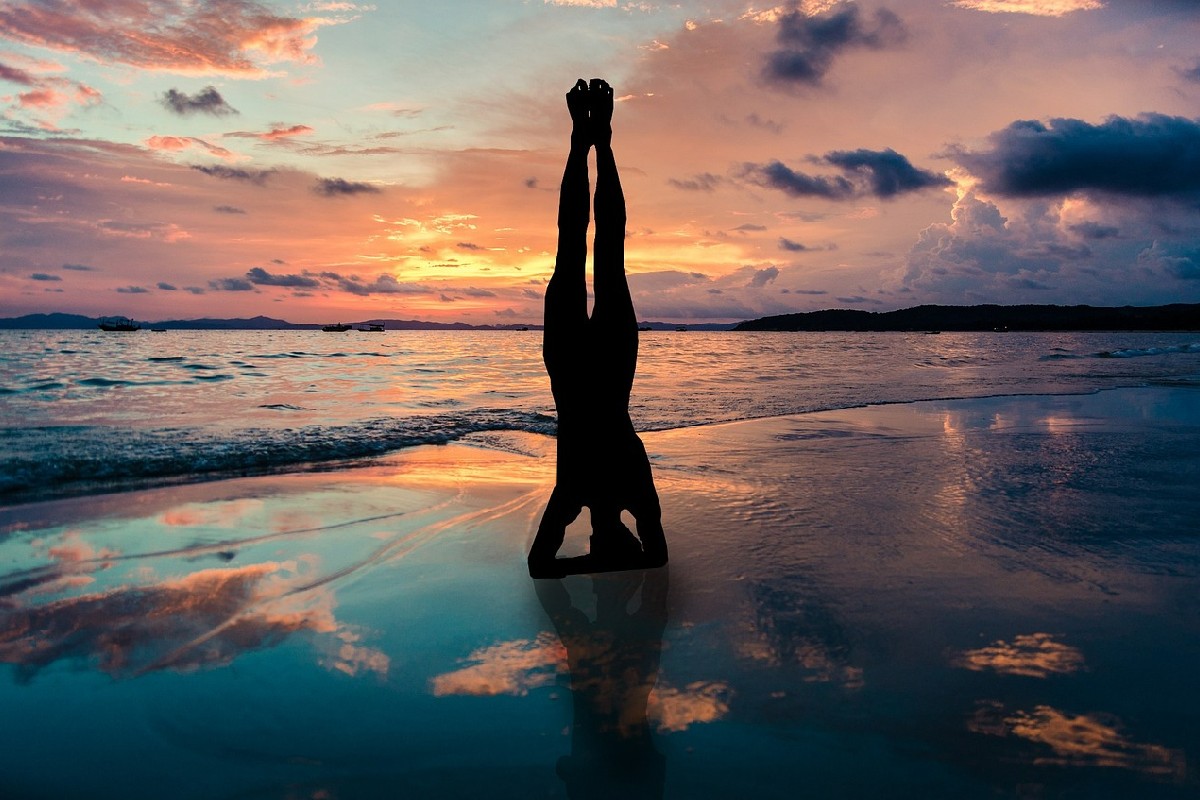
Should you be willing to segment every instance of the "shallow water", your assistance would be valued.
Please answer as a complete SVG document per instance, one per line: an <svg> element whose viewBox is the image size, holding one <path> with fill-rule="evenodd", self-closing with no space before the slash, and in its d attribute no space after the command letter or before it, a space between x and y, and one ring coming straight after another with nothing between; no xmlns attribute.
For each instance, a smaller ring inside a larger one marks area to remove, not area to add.
<svg viewBox="0 0 1200 800"><path fill-rule="evenodd" d="M86 331L1 331L0 340L0 503L239 474L253 474L369 457L421 444L447 442L478 431L554 432L553 410L537 332L452 332L184 331L120 334ZM1077 392L1174 380L1195 381L1200 374L1200 337L1191 333L970 334L720 333L644 333L630 412L639 430L656 430L817 410L928 399L1015 394Z"/></svg>
<svg viewBox="0 0 1200 800"><path fill-rule="evenodd" d="M1180 798L1196 796L1200 706L1193 679L1200 669L1200 496L1200 411L1194 387L1154 387L1084 395L931 402L845 410L647 433L673 556L668 570L533 582L522 561L554 474L549 439L519 432L470 435L454 447L406 449L363 470L241 479L0 509L0 656L14 680L0 683L0 705L20 731L0 753L0 795L18 797L225 798L544 797L624 796ZM576 525L566 547L581 549L587 526Z"/></svg>

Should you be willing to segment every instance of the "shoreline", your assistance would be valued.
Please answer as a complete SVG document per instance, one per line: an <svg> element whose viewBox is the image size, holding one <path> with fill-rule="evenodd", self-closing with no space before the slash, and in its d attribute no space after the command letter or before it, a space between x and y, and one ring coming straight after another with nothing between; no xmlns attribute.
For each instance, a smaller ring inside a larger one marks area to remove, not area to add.
<svg viewBox="0 0 1200 800"><path fill-rule="evenodd" d="M360 454L320 460L299 460L255 467L214 468L200 473L188 472L119 478L90 484L84 481L71 481L66 488L42 489L43 494L10 490L0 497L0 512L48 502L105 495L118 495L219 481L341 471L369 467L415 449L473 442L493 434L543 436L552 441L554 435L534 433L528 430L499 428L493 429L456 431L438 435L439 441L417 442L381 449L373 443ZM955 395L821 407L803 411L680 425L672 427L650 427L637 429L641 436L726 425L856 410L929 403L952 403L1014 398L1089 396L1109 392L1158 387L1191 387L1200 385L1200 376L1182 375L1074 391L1043 392L1039 391L989 393L963 396ZM237 454L229 454L225 459L235 462L239 461ZM138 433L155 433L151 430Z"/></svg>

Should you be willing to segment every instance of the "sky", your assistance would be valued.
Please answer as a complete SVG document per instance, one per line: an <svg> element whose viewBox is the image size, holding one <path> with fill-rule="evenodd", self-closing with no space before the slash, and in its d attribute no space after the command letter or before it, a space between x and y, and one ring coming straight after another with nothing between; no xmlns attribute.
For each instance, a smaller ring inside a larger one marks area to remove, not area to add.
<svg viewBox="0 0 1200 800"><path fill-rule="evenodd" d="M775 6L720 0L463 0L459 2L255 2L251 0L6 0L0 7L0 317L54 311L154 320L265 315L300 323L392 318L482 324L538 322L554 258L557 194L571 126L563 96L577 78L604 77L615 87L614 146L627 202L626 267L639 319L686 323L722 322L831 307L883 311L923 304L1034 303L1113 305L1200 302L1200 0L807 0Z"/></svg>

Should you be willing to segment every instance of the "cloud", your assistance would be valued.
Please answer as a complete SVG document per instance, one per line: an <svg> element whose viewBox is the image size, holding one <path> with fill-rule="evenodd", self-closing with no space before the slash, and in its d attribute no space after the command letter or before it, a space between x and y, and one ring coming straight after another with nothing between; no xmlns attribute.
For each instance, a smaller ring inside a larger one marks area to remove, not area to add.
<svg viewBox="0 0 1200 800"><path fill-rule="evenodd" d="M372 184L350 181L340 178L318 178L314 191L323 197L351 196L366 193L380 193L380 189Z"/></svg>
<svg viewBox="0 0 1200 800"><path fill-rule="evenodd" d="M762 232L767 230L766 226L760 224L750 223L745 223L731 229L731 230L741 232Z"/></svg>
<svg viewBox="0 0 1200 800"><path fill-rule="evenodd" d="M102 63L123 64L143 69L195 75L222 75L247 78L268 76L264 65L281 62L314 63L311 53L319 27L345 21L336 17L281 17L256 0L224 0L218 3L195 3L188 0L158 0L152 3L129 3L116 0L76 3L65 0L29 0L0 5L0 36L31 46L78 54Z"/></svg>
<svg viewBox="0 0 1200 800"><path fill-rule="evenodd" d="M146 146L153 150L175 152L195 146L201 148L218 157L228 159L233 157L233 153L227 149L210 143L202 139L193 137L160 136L156 135L148 138L145 142Z"/></svg>
<svg viewBox="0 0 1200 800"><path fill-rule="evenodd" d="M833 151L811 161L824 163L840 169L843 175L812 175L794 170L776 159L763 164L747 163L740 168L739 177L756 185L780 190L793 197L810 196L834 200L845 200L868 195L883 199L891 199L899 195L931 188L942 188L952 186L953 182L943 175L915 167L907 158L890 148L879 151L861 149L850 151Z"/></svg>
<svg viewBox="0 0 1200 800"><path fill-rule="evenodd" d="M250 170L239 168L234 168L221 165L192 165L191 168L208 175L222 179L248 182L258 185L263 185L268 177L272 174L272 170Z"/></svg>
<svg viewBox="0 0 1200 800"><path fill-rule="evenodd" d="M776 159L764 164L746 163L741 170L741 177L766 188L778 189L793 197L812 196L835 200L852 198L856 192L854 185L842 176L812 176L793 170Z"/></svg>
<svg viewBox="0 0 1200 800"><path fill-rule="evenodd" d="M456 247L460 249L472 251L481 251L486 249L479 245L471 242L457 242Z"/></svg>
<svg viewBox="0 0 1200 800"><path fill-rule="evenodd" d="M156 285L159 290L166 291L176 291L177 287L171 284L166 282L160 281Z"/></svg>
<svg viewBox="0 0 1200 800"><path fill-rule="evenodd" d="M165 108L181 116L186 116L196 113L201 113L216 116L226 116L240 113L230 105L211 84L195 94L190 96L185 93L173 88L169 89L162 97L160 101Z"/></svg>
<svg viewBox="0 0 1200 800"><path fill-rule="evenodd" d="M315 132L313 128L307 125L299 124L288 126L278 123L266 132L237 131L224 134L225 137L238 138L255 138L270 141L277 141Z"/></svg>
<svg viewBox="0 0 1200 800"><path fill-rule="evenodd" d="M297 274L272 274L260 267L253 267L246 274L247 279L253 284L275 286L305 288L314 288L321 285L317 279Z"/></svg>
<svg viewBox="0 0 1200 800"><path fill-rule="evenodd" d="M1033 120L1020 120L989 136L990 151L959 151L952 157L980 180L983 191L1009 197L1030 197L1064 195L1076 192L1096 192L1139 197L1185 198L1193 204L1200 195L1200 121L1157 114L1145 114L1133 119L1113 115L1097 126L1078 119L1053 119L1047 124Z"/></svg>
<svg viewBox="0 0 1200 800"><path fill-rule="evenodd" d="M250 281L239 278L223 278L215 280L209 282L210 288L220 291L250 291L254 290L254 286Z"/></svg>
<svg viewBox="0 0 1200 800"><path fill-rule="evenodd" d="M1181 280L1200 280L1200 247L1190 246L1174 246L1156 241L1137 255L1137 264L1153 271L1170 275Z"/></svg>
<svg viewBox="0 0 1200 800"><path fill-rule="evenodd" d="M38 80L30 73L24 70L13 67L0 63L0 80L2 80L26 86L34 86Z"/></svg>
<svg viewBox="0 0 1200 800"><path fill-rule="evenodd" d="M888 199L900 194L935 187L947 187L954 184L943 175L916 168L904 156L889 148L882 151L860 149L852 151L836 151L825 154L824 160L848 173L856 173L866 179L871 194L882 199Z"/></svg>
<svg viewBox="0 0 1200 800"><path fill-rule="evenodd" d="M725 180L720 176L705 172L698 174L689 179L678 179L672 178L668 179L667 183L676 188L689 191L698 191L711 192Z"/></svg>
<svg viewBox="0 0 1200 800"><path fill-rule="evenodd" d="M1077 11L1102 9L1105 5L1099 0L951 0L950 6L993 13L1018 13L1039 16L1059 17Z"/></svg>
<svg viewBox="0 0 1200 800"><path fill-rule="evenodd" d="M433 292L429 288L419 284L402 283L390 274L383 274L376 277L373 281L365 282L357 275L343 276L335 272L328 271L320 273L320 277L332 282L336 288L360 296L367 296L373 294L427 294Z"/></svg>
<svg viewBox="0 0 1200 800"><path fill-rule="evenodd" d="M45 281L50 282L62 280L61 276L44 273L33 273L29 275L29 279L36 281Z"/></svg>
<svg viewBox="0 0 1200 800"><path fill-rule="evenodd" d="M119 287L115 290L119 293L128 294L144 294L150 292L146 288L139 286L129 286L127 287Z"/></svg>
<svg viewBox="0 0 1200 800"><path fill-rule="evenodd" d="M896 46L907 38L906 28L898 16L886 9L877 9L870 22L865 22L858 5L846 4L840 8L813 15L806 14L801 8L795 7L778 17L777 42L780 48L768 55L763 75L767 81L778 85L819 84L842 52L851 49L867 49L878 50Z"/></svg>
<svg viewBox="0 0 1200 800"><path fill-rule="evenodd" d="M62 269L73 271L94 271L97 269L91 266L80 264L67 263L62 265Z"/></svg>
<svg viewBox="0 0 1200 800"><path fill-rule="evenodd" d="M793 252L805 252L813 249L799 242L794 241L785 237L779 237L779 248L786 251Z"/></svg>
<svg viewBox="0 0 1200 800"><path fill-rule="evenodd" d="M760 288L773 281L779 276L779 270L774 266L770 266L765 268L757 270L746 285L749 288Z"/></svg>
<svg viewBox="0 0 1200 800"><path fill-rule="evenodd" d="M1084 221L1084 222L1069 224L1068 229L1078 234L1086 239L1097 240L1115 238L1119 236L1120 230L1115 226L1102 224L1092 221Z"/></svg>
<svg viewBox="0 0 1200 800"><path fill-rule="evenodd" d="M214 212L225 214L242 215L246 214L246 210L230 205L219 205L213 207Z"/></svg>

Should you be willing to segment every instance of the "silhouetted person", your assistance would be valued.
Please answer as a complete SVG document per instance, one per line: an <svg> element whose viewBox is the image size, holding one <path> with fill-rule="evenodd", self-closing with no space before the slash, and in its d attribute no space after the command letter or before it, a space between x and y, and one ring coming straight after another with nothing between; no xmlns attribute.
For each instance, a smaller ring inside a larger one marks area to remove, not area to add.
<svg viewBox="0 0 1200 800"><path fill-rule="evenodd" d="M636 365L638 344L637 324L624 269L625 205L612 148L613 89L603 80L593 79L589 87L581 78L566 96L573 124L570 150L561 184L558 220L559 239L554 271L545 295L543 356L550 378L558 416L556 483L529 555L529 567L532 577L551 577L571 573L661 566L668 561L660 508L645 450L630 421L628 406ZM588 151L596 148L597 178L595 195L594 308L589 320L585 276L586 238L589 216ZM592 529L589 554L578 559L556 560L555 556L564 539L565 530L586 505L590 510ZM623 509L635 518L640 542L620 520Z"/></svg>
<svg viewBox="0 0 1200 800"><path fill-rule="evenodd" d="M570 754L559 759L555 768L572 800L587 798L662 798L665 788L665 757L656 749L647 715L648 698L657 681L667 615L668 569L655 569L595 576L591 579L596 600L595 622L574 605L561 581L536 581L535 586L540 602L554 626L567 655L573 704ZM641 586L640 606L631 614L626 608Z"/></svg>

